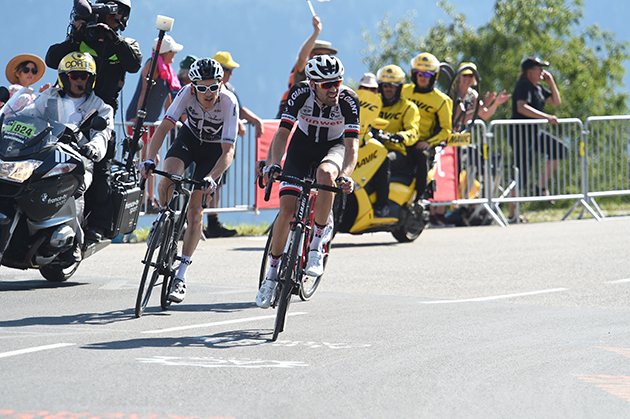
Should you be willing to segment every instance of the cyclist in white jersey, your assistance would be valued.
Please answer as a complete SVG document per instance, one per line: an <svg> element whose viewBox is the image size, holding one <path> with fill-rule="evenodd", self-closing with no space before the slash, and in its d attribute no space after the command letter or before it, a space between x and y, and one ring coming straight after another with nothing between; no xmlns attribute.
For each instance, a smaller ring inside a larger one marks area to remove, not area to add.
<svg viewBox="0 0 630 419"><path fill-rule="evenodd" d="M201 237L203 225L203 215L202 200L203 194L210 194L216 190L217 182L233 161L237 132L239 109L236 97L222 85L223 69L215 59L204 58L196 61L191 65L189 72L191 83L182 88L167 111L165 117L157 129L150 143L146 161L141 165L142 175L147 176L145 164L159 164L158 153L166 135L174 128L181 115L186 112L187 118L166 156L163 170L173 174L181 175L192 162L196 163L193 179L200 181L207 180L211 185L205 190L196 186L191 198L187 221L188 225L184 236L181 263L169 295L170 300L177 303L182 302L186 293L185 277L187 269L192 261L192 256ZM170 196L172 182L163 177L158 186L160 205L165 205Z"/></svg>
<svg viewBox="0 0 630 419"><path fill-rule="evenodd" d="M264 168L265 180L279 171L282 157L293 126L297 123L297 128L291 138L282 173L300 180L307 176L312 165L318 165L315 182L332 186L337 181L345 193L352 193L354 184L350 176L356 164L358 151L359 117L360 102L353 89L341 85L344 70L339 58L327 55L319 55L308 61L305 69L308 80L294 85L289 92L279 128L271 143ZM268 308L277 285L278 267L289 232L289 227L300 191L296 185L282 182L280 186L280 208L273 229L269 270L256 298L256 304L262 308ZM315 204L314 235L311 244L305 274L316 277L323 274L324 245L332 234L332 227L328 222L333 203L334 193L320 190Z"/></svg>

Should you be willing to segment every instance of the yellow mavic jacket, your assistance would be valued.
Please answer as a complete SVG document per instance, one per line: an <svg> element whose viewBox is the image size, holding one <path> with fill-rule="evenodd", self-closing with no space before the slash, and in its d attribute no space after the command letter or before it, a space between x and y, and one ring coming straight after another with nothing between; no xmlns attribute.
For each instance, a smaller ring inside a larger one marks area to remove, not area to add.
<svg viewBox="0 0 630 419"><path fill-rule="evenodd" d="M388 140L385 145L389 150L399 151L406 155L406 151L405 146L411 146L418 142L419 138L418 134L419 132L420 114L416 105L410 100L401 97L399 101L394 105L382 108L378 116L390 122L385 130L391 134L399 134L404 140L400 143L395 143Z"/></svg>
<svg viewBox="0 0 630 419"><path fill-rule="evenodd" d="M420 114L419 133L419 137L418 141L427 141L431 146L435 146L448 139L452 132L452 99L442 92L435 88L431 92L425 93L420 93L415 91L415 84L405 84L402 90L401 96L410 100L417 105Z"/></svg>

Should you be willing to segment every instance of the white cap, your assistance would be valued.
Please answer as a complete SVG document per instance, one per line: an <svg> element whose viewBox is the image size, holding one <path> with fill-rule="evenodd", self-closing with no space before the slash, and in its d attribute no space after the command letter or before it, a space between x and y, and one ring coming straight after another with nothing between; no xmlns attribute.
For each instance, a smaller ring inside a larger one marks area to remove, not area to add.
<svg viewBox="0 0 630 419"><path fill-rule="evenodd" d="M162 54L168 52L179 52L184 48L183 45L176 43L174 39L169 35L165 35L163 38L159 54ZM159 38L156 38L153 43L153 52L156 49Z"/></svg>
<svg viewBox="0 0 630 419"><path fill-rule="evenodd" d="M362 78L360 79L359 86L363 87L372 88L378 88L378 85L376 77L373 73L369 72L364 74Z"/></svg>

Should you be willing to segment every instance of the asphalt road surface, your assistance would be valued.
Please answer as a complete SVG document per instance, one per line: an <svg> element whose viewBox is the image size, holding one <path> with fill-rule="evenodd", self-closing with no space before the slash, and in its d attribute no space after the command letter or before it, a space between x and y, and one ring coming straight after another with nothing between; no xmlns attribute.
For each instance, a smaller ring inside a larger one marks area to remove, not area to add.
<svg viewBox="0 0 630 419"><path fill-rule="evenodd" d="M292 301L285 330L275 343L270 340L276 310L260 310L254 303L264 239L243 237L210 240L200 243L188 276L188 295L185 301L162 312L156 291L145 314L136 320L133 310L146 244L114 244L83 262L75 276L59 285L44 281L37 272L0 268L0 419L325 418L376 418L427 417L452 418L627 417L630 410L630 218L610 218L600 222L586 220L498 227L436 229L426 230L414 244L399 244L387 233L358 236L336 236L323 283L310 302Z"/></svg>

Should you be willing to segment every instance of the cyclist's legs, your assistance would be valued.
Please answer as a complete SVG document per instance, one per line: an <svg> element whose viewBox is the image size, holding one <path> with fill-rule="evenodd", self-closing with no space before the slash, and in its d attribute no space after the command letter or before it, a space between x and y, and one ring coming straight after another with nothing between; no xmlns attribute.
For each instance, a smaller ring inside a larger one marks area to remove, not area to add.
<svg viewBox="0 0 630 419"><path fill-rule="evenodd" d="M191 196L187 217L188 224L184 236L183 241L182 254L185 255L192 256L198 244L201 237L203 226L203 209L202 204L203 192L200 190L194 190Z"/></svg>
<svg viewBox="0 0 630 419"><path fill-rule="evenodd" d="M162 177L158 186L158 190L160 205L164 206L168 202L173 191L172 187L173 183L166 177ZM180 175L184 172L185 166L184 162L180 159L176 157L168 157L165 161L163 170L169 173L173 174Z"/></svg>
<svg viewBox="0 0 630 419"><path fill-rule="evenodd" d="M273 231L271 251L272 255L279 256L283 253L289 231L290 223L293 217L297 200L296 196L292 195L282 195L280 198L280 207L279 212L273 226Z"/></svg>
<svg viewBox="0 0 630 419"><path fill-rule="evenodd" d="M315 215L314 219L316 223L323 226L327 224L329 215L332 209L334 198L334 194L331 192L319 190L317 198L315 202ZM331 161L329 160L323 162L318 168L316 178L317 183L333 186L335 185L335 181L339 175L339 166Z"/></svg>

